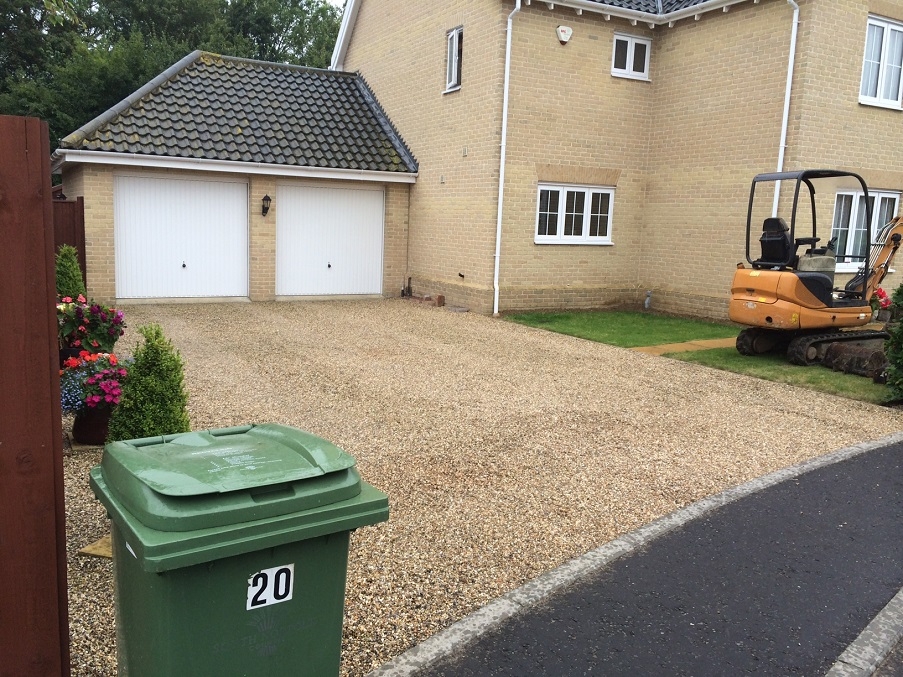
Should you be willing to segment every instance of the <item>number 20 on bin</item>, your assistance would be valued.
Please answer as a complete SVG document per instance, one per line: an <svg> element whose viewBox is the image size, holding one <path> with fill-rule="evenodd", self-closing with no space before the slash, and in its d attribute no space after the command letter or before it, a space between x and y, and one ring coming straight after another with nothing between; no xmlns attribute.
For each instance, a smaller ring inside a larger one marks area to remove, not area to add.
<svg viewBox="0 0 903 677"><path fill-rule="evenodd" d="M287 601L291 599L293 593L294 563L262 570L252 575L248 580L247 604L246 611Z"/></svg>

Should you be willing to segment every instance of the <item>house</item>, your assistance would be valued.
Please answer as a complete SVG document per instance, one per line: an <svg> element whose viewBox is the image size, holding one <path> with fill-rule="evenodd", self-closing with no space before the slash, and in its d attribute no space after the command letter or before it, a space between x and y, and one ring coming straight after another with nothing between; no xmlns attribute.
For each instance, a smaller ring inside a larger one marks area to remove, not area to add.
<svg viewBox="0 0 903 677"><path fill-rule="evenodd" d="M348 0L331 68L361 73L417 155L420 173L410 192L407 270L415 293L442 293L451 302L487 313L530 308L594 307L641 302L649 291L655 309L724 318L734 268L745 259L745 226L750 181L756 173L817 167L841 168L859 172L870 185L874 216L870 228L898 213L903 182L901 72L903 65L903 0L442 0L414 9L408 0ZM843 248L866 223L862 192L842 186L818 197L820 219L830 219ZM779 216L789 212L791 200L785 189L775 202ZM850 273L857 266L839 257L838 273Z"/></svg>
<svg viewBox="0 0 903 677"><path fill-rule="evenodd" d="M61 174L67 196L84 196L88 290L97 300L263 300L399 293L406 272L408 189L417 178L418 164L361 76L194 52L114 107L62 140L53 157L53 169Z"/></svg>

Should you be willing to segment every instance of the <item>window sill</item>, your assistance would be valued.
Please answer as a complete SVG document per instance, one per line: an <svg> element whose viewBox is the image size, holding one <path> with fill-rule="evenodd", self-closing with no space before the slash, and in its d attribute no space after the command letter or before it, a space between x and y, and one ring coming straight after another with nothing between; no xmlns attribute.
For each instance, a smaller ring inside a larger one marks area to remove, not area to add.
<svg viewBox="0 0 903 677"><path fill-rule="evenodd" d="M863 105L888 109L890 110L903 111L903 107L898 103L891 103L880 100L863 97L859 97L859 103Z"/></svg>
<svg viewBox="0 0 903 677"><path fill-rule="evenodd" d="M601 241L597 242L591 241L577 241L557 240L541 239L534 237L534 244L539 245L560 245L583 246L612 246L615 244L610 241Z"/></svg>
<svg viewBox="0 0 903 677"><path fill-rule="evenodd" d="M442 95L447 94L459 91L461 88L462 87L460 85L450 88L448 88L442 92L444 94Z"/></svg>
<svg viewBox="0 0 903 677"><path fill-rule="evenodd" d="M646 75L639 75L631 74L626 72L622 72L612 71L611 73L612 77L635 80L640 81L651 82L651 79Z"/></svg>

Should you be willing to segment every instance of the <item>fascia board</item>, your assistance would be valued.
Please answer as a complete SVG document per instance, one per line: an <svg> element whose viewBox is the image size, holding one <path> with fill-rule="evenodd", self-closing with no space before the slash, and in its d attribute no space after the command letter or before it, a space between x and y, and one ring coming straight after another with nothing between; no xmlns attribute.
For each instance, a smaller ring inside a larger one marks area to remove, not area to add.
<svg viewBox="0 0 903 677"><path fill-rule="evenodd" d="M58 174L63 164L70 163L101 164L121 166L249 174L288 177L345 180L385 183L415 183L419 174L358 170L304 167L218 160L207 160L97 151L85 151L60 149L53 155L52 172Z"/></svg>
<svg viewBox="0 0 903 677"><path fill-rule="evenodd" d="M711 0L692 7L664 14L654 14L602 4L588 0L531 0L537 4L552 2L557 7L559 6L582 10L587 12L621 18L656 26L706 13L744 2L749 0Z"/></svg>
<svg viewBox="0 0 903 677"><path fill-rule="evenodd" d="M344 70L344 61L359 10L360 4L360 0L347 0L344 11L342 20L330 64L330 70L335 70L340 71Z"/></svg>

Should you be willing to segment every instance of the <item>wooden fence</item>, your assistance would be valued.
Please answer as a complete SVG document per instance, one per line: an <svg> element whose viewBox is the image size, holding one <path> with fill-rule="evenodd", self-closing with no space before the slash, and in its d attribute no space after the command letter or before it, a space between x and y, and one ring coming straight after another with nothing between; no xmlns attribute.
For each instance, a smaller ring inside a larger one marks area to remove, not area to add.
<svg viewBox="0 0 903 677"><path fill-rule="evenodd" d="M84 215L84 200L81 196L74 200L58 199L53 199L54 249L55 253L61 245L66 244L73 246L78 252L78 258L84 282L87 283L86 272Z"/></svg>
<svg viewBox="0 0 903 677"><path fill-rule="evenodd" d="M53 216L50 181L48 126L35 118L0 116L0 253L0 289L3 293L4 329L0 334L0 352L4 357L4 368L0 372L0 582L0 677L69 676L68 628L62 446L55 297Z"/></svg>

